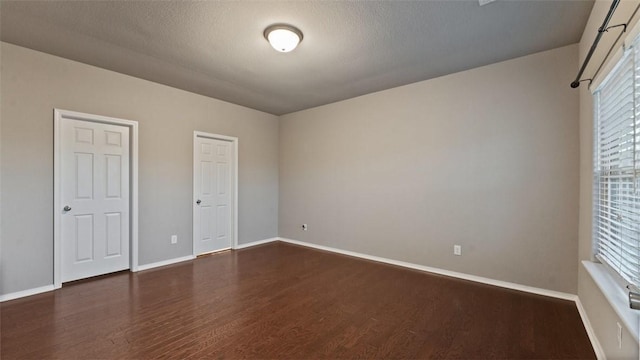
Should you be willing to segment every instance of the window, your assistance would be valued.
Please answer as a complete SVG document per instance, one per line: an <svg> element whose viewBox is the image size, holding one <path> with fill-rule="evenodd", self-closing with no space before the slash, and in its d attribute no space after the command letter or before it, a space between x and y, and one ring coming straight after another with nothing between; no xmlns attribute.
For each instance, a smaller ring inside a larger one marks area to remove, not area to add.
<svg viewBox="0 0 640 360"><path fill-rule="evenodd" d="M596 257L613 269L627 282L640 285L640 50L640 44L637 38L632 47L628 48L622 58L594 93L595 99L594 142L594 217L593 234Z"/></svg>

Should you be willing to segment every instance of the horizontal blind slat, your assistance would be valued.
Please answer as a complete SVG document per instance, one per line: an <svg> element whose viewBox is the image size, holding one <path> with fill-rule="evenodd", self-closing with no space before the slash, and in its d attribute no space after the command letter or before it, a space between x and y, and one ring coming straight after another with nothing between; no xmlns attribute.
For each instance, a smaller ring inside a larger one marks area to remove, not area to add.
<svg viewBox="0 0 640 360"><path fill-rule="evenodd" d="M640 285L640 150L640 105L640 78L640 59L636 39L631 51L625 54L595 93L594 153L593 216L594 221L593 232L598 257L605 261L627 281Z"/></svg>

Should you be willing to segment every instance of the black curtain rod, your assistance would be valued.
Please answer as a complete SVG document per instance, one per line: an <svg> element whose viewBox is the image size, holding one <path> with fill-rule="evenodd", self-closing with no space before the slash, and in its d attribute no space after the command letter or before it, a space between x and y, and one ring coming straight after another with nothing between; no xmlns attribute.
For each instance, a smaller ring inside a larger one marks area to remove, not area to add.
<svg viewBox="0 0 640 360"><path fill-rule="evenodd" d="M571 88L575 88L579 87L583 73L591 58L604 32L606 32L608 24L612 17L620 1L621 0L613 0L613 1L601 27L598 29L598 33L578 73L575 80L570 84Z"/></svg>

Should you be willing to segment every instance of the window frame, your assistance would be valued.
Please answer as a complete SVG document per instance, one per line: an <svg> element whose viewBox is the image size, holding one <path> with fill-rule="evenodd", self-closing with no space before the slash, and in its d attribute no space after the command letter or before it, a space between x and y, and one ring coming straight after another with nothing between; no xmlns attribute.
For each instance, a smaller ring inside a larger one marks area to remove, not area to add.
<svg viewBox="0 0 640 360"><path fill-rule="evenodd" d="M607 71L606 75L592 93L593 99L593 120L592 129L593 133L592 172L593 179L592 188L591 215L592 227L591 231L592 249L592 258L606 268L617 285L625 289L628 284L640 285L640 278L635 282L624 277L619 270L614 267L613 262L600 252L601 242L606 244L612 241L602 242L599 233L601 200L600 195L602 179L606 177L600 167L602 159L601 154L601 138L599 132L601 128L601 95L602 90L614 79L619 78L624 87L624 81L629 81L631 88L632 106L631 104L632 121L634 125L632 170L634 179L633 183L637 182L635 172L636 164L635 155L640 145L639 134L635 126L639 122L640 112L640 101L636 101L640 92L640 81L636 70L640 67L640 49L635 48L640 45L640 36L636 36L633 40L632 45L627 47L623 46L621 53ZM631 69L629 77L620 77L618 71L627 64L628 60L631 64ZM613 218L614 209L607 211L609 221L618 220ZM634 207L640 206L640 196L633 201ZM640 270L640 258L636 263L631 264ZM610 175L607 180L609 185L608 189L612 189ZM640 242L635 248L640 250ZM620 238L619 243L624 241Z"/></svg>

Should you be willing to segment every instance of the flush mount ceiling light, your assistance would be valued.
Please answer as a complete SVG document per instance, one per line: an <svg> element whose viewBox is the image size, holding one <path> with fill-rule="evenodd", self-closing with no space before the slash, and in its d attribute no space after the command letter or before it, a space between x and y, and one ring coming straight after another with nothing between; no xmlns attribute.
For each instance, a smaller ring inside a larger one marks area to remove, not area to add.
<svg viewBox="0 0 640 360"><path fill-rule="evenodd" d="M280 52L289 52L296 48L303 38L302 32L298 29L290 25L282 24L275 24L266 28L264 32L264 36L269 42L274 49Z"/></svg>

